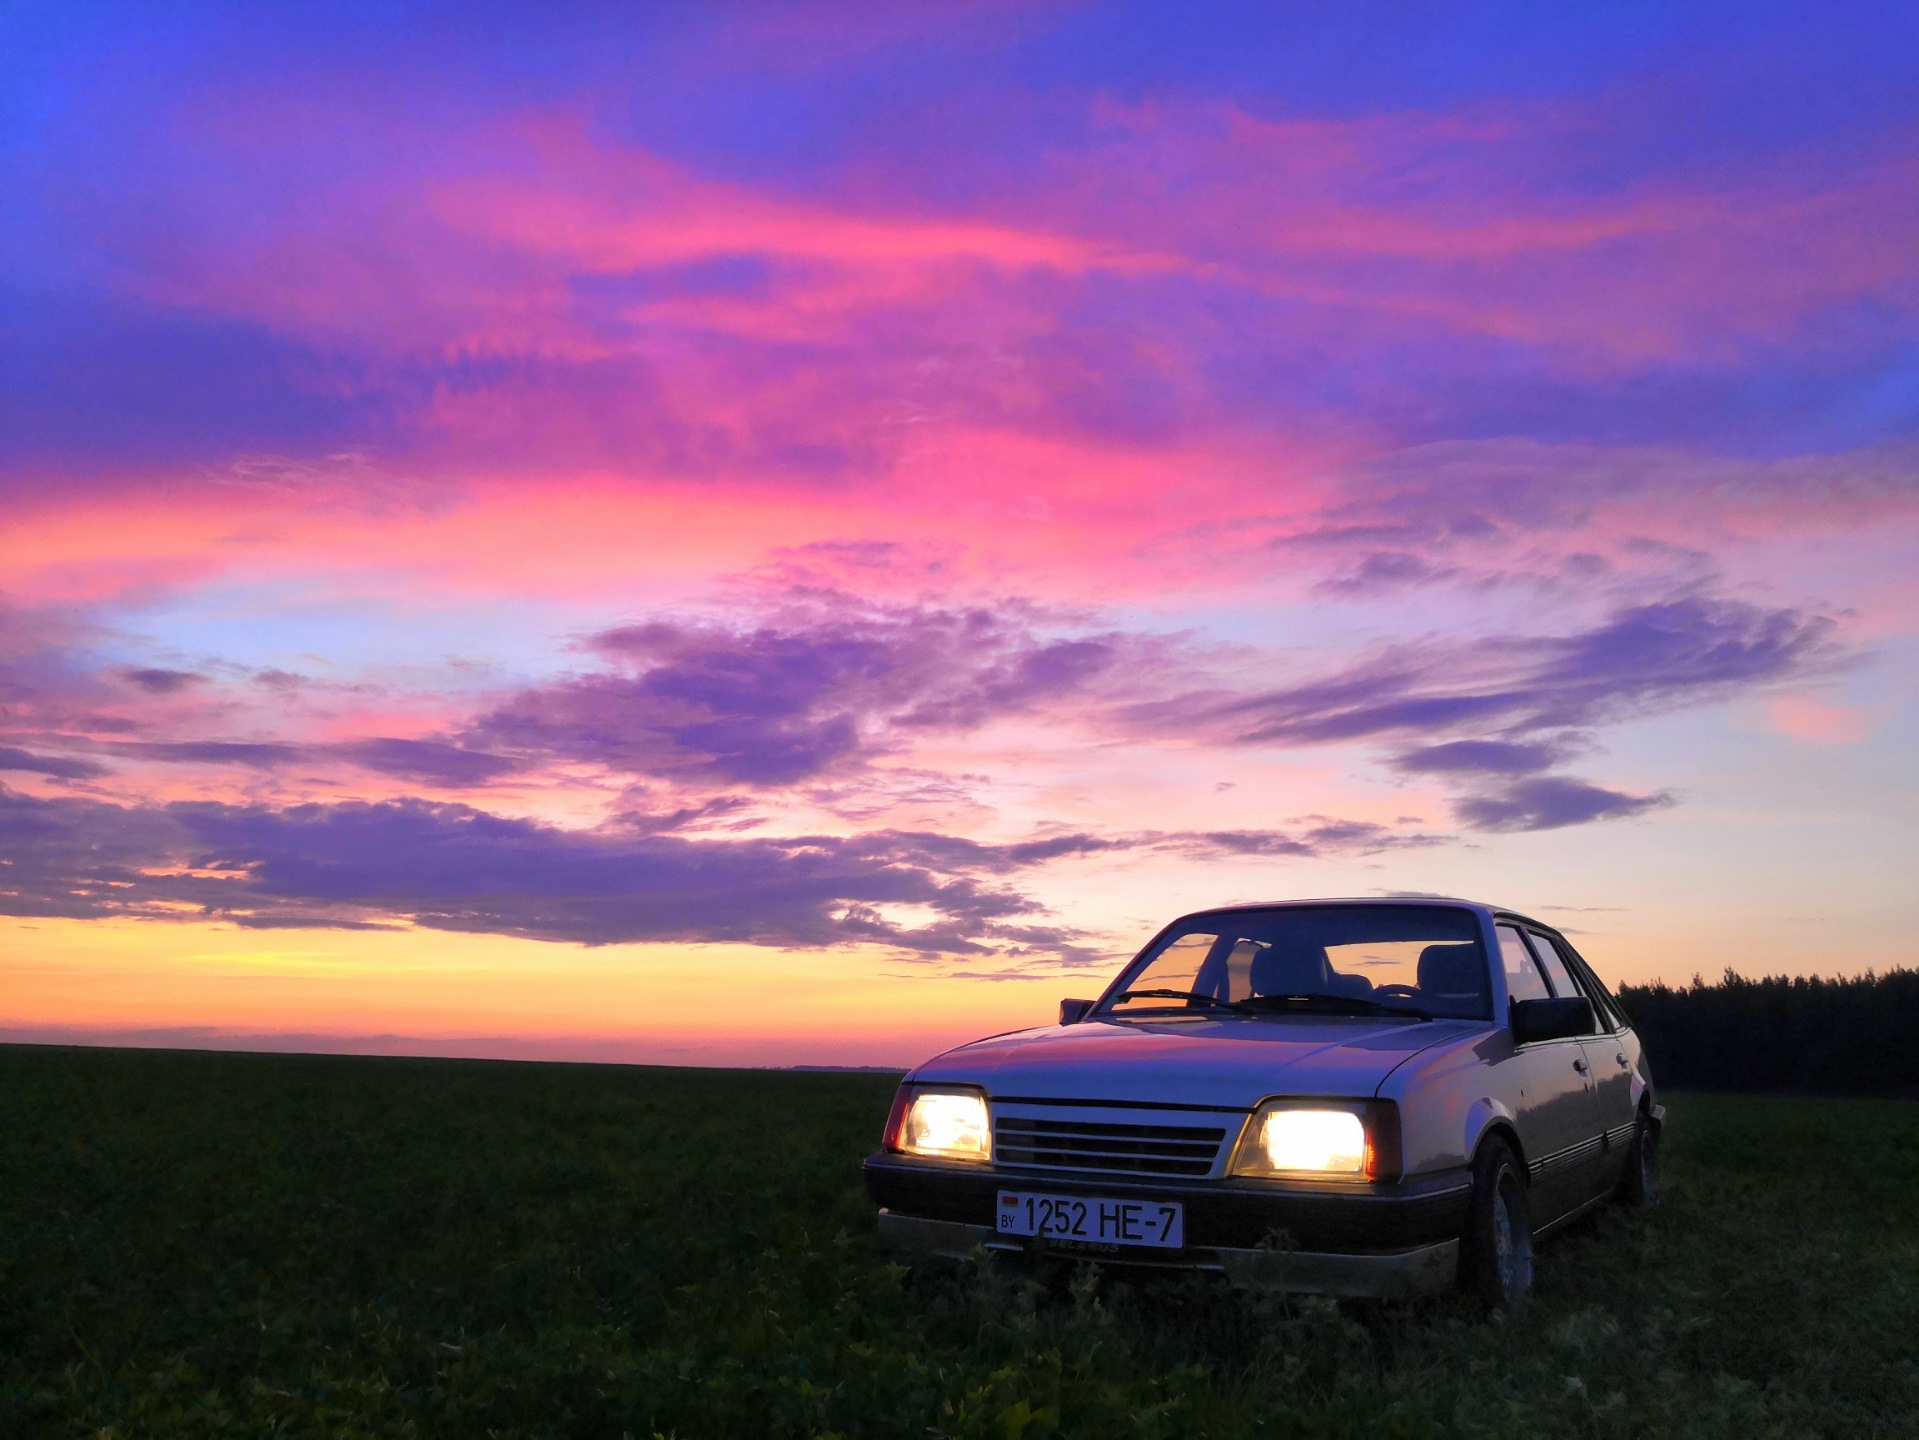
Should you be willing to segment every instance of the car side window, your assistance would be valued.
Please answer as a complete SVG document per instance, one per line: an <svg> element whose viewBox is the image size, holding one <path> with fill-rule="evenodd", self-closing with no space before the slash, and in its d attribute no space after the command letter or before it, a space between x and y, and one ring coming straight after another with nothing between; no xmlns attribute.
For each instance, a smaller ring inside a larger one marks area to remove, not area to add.
<svg viewBox="0 0 1919 1440"><path fill-rule="evenodd" d="M1519 931L1512 926L1498 925L1497 930L1501 958L1504 969L1509 1000L1516 1001L1550 998L1551 993Z"/></svg>
<svg viewBox="0 0 1919 1440"><path fill-rule="evenodd" d="M1535 932L1527 932L1527 938L1547 977L1555 996L1559 998L1575 997L1583 992L1576 986L1564 962L1547 938Z"/></svg>
<svg viewBox="0 0 1919 1440"><path fill-rule="evenodd" d="M1622 1028L1627 1022L1613 997L1589 966L1567 943L1555 937L1550 942L1582 989L1592 1001L1603 1028L1611 1032Z"/></svg>
<svg viewBox="0 0 1919 1440"><path fill-rule="evenodd" d="M1548 978L1556 998L1586 998L1591 1006L1596 1028L1612 1029L1605 1008L1587 984L1576 979L1562 955L1548 937L1537 932L1528 931L1525 935Z"/></svg>

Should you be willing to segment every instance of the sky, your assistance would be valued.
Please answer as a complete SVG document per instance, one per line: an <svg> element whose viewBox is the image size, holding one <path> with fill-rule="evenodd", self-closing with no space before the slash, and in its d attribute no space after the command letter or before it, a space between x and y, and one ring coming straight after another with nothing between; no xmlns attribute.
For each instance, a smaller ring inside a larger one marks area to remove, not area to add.
<svg viewBox="0 0 1919 1440"><path fill-rule="evenodd" d="M1562 927L1608 980L1861 972L1919 960L1919 11L1892 5L1153 4L225 5L12 4L0 12L0 849L0 1038L724 1064L909 1064L972 1036L1047 1022L1063 996L1094 994L1166 920L1225 901L1438 892L1510 906Z"/></svg>

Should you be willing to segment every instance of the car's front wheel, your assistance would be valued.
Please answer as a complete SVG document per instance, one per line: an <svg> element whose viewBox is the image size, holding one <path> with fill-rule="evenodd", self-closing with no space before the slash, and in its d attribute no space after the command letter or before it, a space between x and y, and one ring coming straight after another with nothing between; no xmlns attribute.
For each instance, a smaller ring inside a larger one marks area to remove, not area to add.
<svg viewBox="0 0 1919 1440"><path fill-rule="evenodd" d="M1643 1112L1638 1116L1616 1196L1622 1204L1631 1207L1653 1207L1659 1203L1659 1178L1658 1155L1659 1127Z"/></svg>
<svg viewBox="0 0 1919 1440"><path fill-rule="evenodd" d="M1487 1309L1510 1308L1522 1300L1532 1286L1533 1246L1524 1174L1509 1143L1497 1136L1487 1139L1475 1157L1473 1190L1468 1223L1462 1239L1458 1279L1460 1288Z"/></svg>

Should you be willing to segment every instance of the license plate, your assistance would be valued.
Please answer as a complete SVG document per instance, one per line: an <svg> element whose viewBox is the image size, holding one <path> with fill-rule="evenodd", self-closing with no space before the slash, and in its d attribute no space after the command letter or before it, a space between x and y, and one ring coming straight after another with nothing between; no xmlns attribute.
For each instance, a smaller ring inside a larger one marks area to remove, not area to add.
<svg viewBox="0 0 1919 1440"><path fill-rule="evenodd" d="M997 1230L1001 1235L1034 1236L1093 1244L1179 1248L1183 1246L1183 1206L1174 1202L1053 1195L1001 1190L998 1197Z"/></svg>

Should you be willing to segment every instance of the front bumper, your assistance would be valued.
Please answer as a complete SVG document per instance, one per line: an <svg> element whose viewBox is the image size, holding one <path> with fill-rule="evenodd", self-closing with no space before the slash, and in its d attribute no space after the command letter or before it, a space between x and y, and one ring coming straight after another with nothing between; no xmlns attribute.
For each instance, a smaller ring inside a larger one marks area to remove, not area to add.
<svg viewBox="0 0 1919 1440"><path fill-rule="evenodd" d="M1109 1253L1094 1257L1134 1266L1207 1271L1221 1274L1237 1288L1323 1295L1342 1298L1409 1298L1451 1287L1457 1272L1457 1238L1403 1251L1349 1254L1225 1247L1191 1247L1171 1253L1136 1248L1100 1247ZM895 1252L954 1260L965 1260L981 1247L990 1252L1030 1255L1050 1253L1085 1259L1088 1247L1067 1251L1054 1242L1001 1237L991 1227L896 1214L883 1208L878 1216L881 1241Z"/></svg>
<svg viewBox="0 0 1919 1440"><path fill-rule="evenodd" d="M1394 1296L1442 1288L1452 1283L1471 1194L1471 1174L1464 1169L1368 1186L1287 1185L1238 1177L1194 1182L1000 1170L913 1160L881 1151L865 1161L864 1176L870 1196L881 1206L882 1241L905 1252L958 1257L982 1246L998 1252L1076 1254L1120 1264L1218 1271L1238 1285L1344 1296ZM993 1226L1000 1189L1043 1190L1055 1194L1176 1201L1184 1207L1186 1246L1175 1251L1113 1246L1067 1246L1058 1241L1000 1236Z"/></svg>

